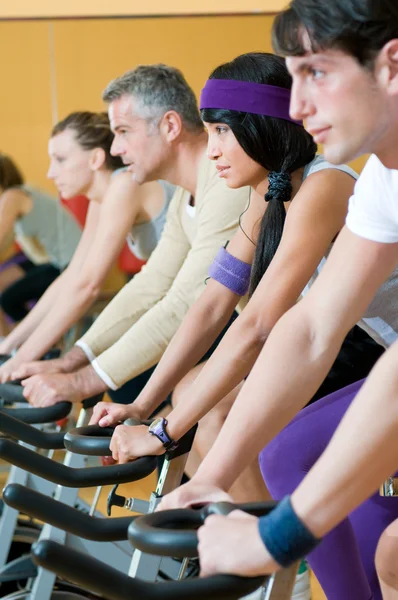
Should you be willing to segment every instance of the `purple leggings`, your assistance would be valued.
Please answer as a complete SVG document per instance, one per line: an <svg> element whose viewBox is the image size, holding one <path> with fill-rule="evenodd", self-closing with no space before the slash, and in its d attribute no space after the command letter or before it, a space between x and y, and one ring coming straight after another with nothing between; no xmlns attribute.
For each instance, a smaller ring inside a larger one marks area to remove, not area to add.
<svg viewBox="0 0 398 600"><path fill-rule="evenodd" d="M308 560L324 591L328 600L381 600L381 594L374 563L376 547L380 536L386 527L398 517L398 498L385 498L376 494L356 508L343 522L327 535L319 546L308 556ZM303 409L289 425L260 453L259 460L263 478L273 498L278 500L293 492L324 451L342 418L364 381L363 379L323 398ZM366 432L356 431L352 435L366 435Z"/></svg>

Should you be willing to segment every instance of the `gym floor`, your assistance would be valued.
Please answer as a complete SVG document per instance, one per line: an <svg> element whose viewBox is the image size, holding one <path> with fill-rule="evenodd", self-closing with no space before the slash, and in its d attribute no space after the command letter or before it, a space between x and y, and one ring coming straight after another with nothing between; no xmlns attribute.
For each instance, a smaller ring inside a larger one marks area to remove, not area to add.
<svg viewBox="0 0 398 600"><path fill-rule="evenodd" d="M126 497L134 497L142 499L148 499L151 492L156 487L156 476L153 474L148 477L140 481L128 484L120 485L117 493ZM311 579L312 593L312 600L326 600L326 597L323 593L318 583L312 575ZM106 508L107 498L112 486L107 486L102 489L97 508L101 512L106 514ZM81 491L81 495L87 502L91 502L94 496L95 488L89 488ZM126 510L114 506L112 512L112 516L116 517L121 516L126 516ZM6 482L7 474L4 472L0 472L0 480L1 488ZM5 464L0 461L0 466L4 468Z"/></svg>

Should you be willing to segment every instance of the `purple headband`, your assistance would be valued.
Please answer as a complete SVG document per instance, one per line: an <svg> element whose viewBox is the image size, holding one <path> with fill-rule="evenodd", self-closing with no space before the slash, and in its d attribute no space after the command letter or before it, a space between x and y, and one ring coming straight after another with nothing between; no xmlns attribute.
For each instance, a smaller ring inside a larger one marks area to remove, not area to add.
<svg viewBox="0 0 398 600"><path fill-rule="evenodd" d="M212 108L213 109L224 109L263 115L273 117L280 118L303 126L302 121L298 121L291 118L289 114L289 109L291 94L290 90L276 86L235 80L215 79L209 79L206 83L201 93L200 104L200 109Z"/></svg>

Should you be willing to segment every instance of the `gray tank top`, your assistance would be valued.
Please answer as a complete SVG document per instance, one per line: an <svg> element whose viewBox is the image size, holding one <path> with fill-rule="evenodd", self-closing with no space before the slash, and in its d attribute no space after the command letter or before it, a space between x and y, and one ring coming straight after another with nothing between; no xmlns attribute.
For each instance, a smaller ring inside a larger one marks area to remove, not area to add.
<svg viewBox="0 0 398 600"><path fill-rule="evenodd" d="M14 228L16 239L29 259L36 264L48 262L61 269L65 268L70 262L79 242L81 234L81 228L70 212L55 198L42 191L28 185L24 185L20 188L33 199L33 207L30 212L16 221Z"/></svg>
<svg viewBox="0 0 398 600"><path fill-rule="evenodd" d="M359 176L352 168L347 165L334 165L330 163L321 155L316 155L314 159L305 166L303 174L303 183L307 177L312 174L325 169L336 169L344 172L352 176L356 181ZM315 272L302 292L302 297L306 294L315 281L331 250L333 244L331 244L325 256L318 266Z"/></svg>
<svg viewBox="0 0 398 600"><path fill-rule="evenodd" d="M147 260L157 245L162 233L165 224L168 208L176 188L171 184L162 180L157 180L164 192L164 202L161 210L152 220L140 223L134 224L127 238L127 242L130 249L138 259Z"/></svg>
<svg viewBox="0 0 398 600"><path fill-rule="evenodd" d="M142 260L147 260L157 245L162 233L165 224L168 208L175 191L176 187L168 182L161 180L157 180L164 192L164 201L161 211L151 220L133 225L130 232L127 237L127 243L129 248L136 257ZM113 175L127 170L127 168L116 169Z"/></svg>
<svg viewBox="0 0 398 600"><path fill-rule="evenodd" d="M320 154L316 155L314 159L304 167L303 181L310 175L316 172L326 169L336 169L345 172L350 175L356 180L358 179L358 175L352 168L345 164L339 165L335 165L327 161L321 154Z"/></svg>

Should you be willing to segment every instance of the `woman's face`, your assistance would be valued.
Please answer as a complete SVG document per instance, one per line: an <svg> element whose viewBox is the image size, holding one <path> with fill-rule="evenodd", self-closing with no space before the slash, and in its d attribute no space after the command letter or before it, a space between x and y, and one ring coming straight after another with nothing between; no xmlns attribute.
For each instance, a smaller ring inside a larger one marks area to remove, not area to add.
<svg viewBox="0 0 398 600"><path fill-rule="evenodd" d="M50 164L47 177L53 180L60 194L63 198L68 199L78 195L87 193L92 183L94 172L91 167L91 157L92 151L83 149L76 140L75 133L72 129L67 129L49 139L48 149L50 160Z"/></svg>
<svg viewBox="0 0 398 600"><path fill-rule="evenodd" d="M267 171L259 164L247 155L238 142L233 132L228 125L221 123L208 123L204 122L205 126L208 132L208 157L216 162L216 167L219 172L219 177L225 179L227 186L231 188L237 188L249 185L256 189L267 177Z"/></svg>

